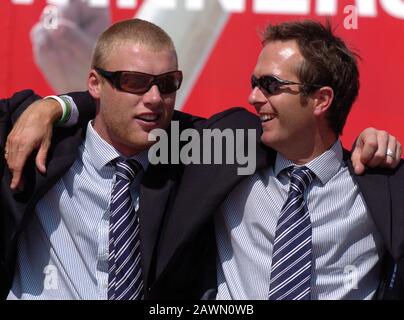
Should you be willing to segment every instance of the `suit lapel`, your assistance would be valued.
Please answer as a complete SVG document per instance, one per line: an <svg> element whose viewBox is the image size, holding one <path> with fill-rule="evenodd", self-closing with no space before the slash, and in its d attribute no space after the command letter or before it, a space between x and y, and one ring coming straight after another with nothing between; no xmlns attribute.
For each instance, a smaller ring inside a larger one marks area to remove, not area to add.
<svg viewBox="0 0 404 320"><path fill-rule="evenodd" d="M4 172L4 176L2 180L2 200L7 208L7 214L4 218L7 226L5 230L4 239L6 239L7 247L5 250L5 260L13 259L14 251L14 246L20 233L26 227L35 211L35 206L38 201L68 169L75 160L78 145L81 143L82 135L82 130L79 130L65 139L60 140L56 133L52 142L52 148L49 152L48 157L47 172L44 176L35 169L34 157L29 158L23 174L23 180L25 188L21 191L11 191L9 187L11 179L11 174L7 168ZM60 141L60 144L55 142Z"/></svg>
<svg viewBox="0 0 404 320"><path fill-rule="evenodd" d="M49 161L47 165L47 171L45 175L43 175L37 170L32 167L33 172L26 177L32 177L32 181L27 182L26 185L33 185L32 196L29 201L26 210L28 214L24 214L24 219L21 227L24 228L29 218L29 212L33 212L37 202L44 196L49 189L53 187L56 182L61 178L74 162L77 156L77 150L82 141L86 131L85 128L80 128L74 131L64 129L55 133L52 143L53 148L50 149L48 157Z"/></svg>
<svg viewBox="0 0 404 320"><path fill-rule="evenodd" d="M400 260L401 265L404 267L404 238L403 234L404 226L404 207L403 203L404 191L404 161L402 161L389 178L389 185L391 193L392 205L392 254L396 260ZM404 268L401 269L404 271Z"/></svg>
<svg viewBox="0 0 404 320"><path fill-rule="evenodd" d="M156 272L157 276L161 276L162 272L168 267L169 263L173 264L181 250L181 248L197 235L199 230L211 219L231 190L247 176L241 176L237 174L238 164L228 165L188 165L184 172L179 189L172 208L169 212L166 219L159 246L157 261L158 261ZM264 147L259 142L257 145L257 154L256 171L272 163L275 153Z"/></svg>
<svg viewBox="0 0 404 320"><path fill-rule="evenodd" d="M355 174L349 154L345 151L344 157L352 177L357 183L366 204L381 235L382 235L383 241L387 249L391 252L392 245L391 240L391 229L392 217L390 192L387 171L382 169L373 169L367 168L365 174L359 176Z"/></svg>
<svg viewBox="0 0 404 320"><path fill-rule="evenodd" d="M139 210L140 214L140 232L141 242L142 262L143 276L148 286L149 277L154 275L150 273L153 255L155 251L156 242L161 230L162 221L168 204L172 202L170 200L174 195L178 177L175 170L169 170L169 166L156 166L150 165L141 183L139 196L140 206Z"/></svg>

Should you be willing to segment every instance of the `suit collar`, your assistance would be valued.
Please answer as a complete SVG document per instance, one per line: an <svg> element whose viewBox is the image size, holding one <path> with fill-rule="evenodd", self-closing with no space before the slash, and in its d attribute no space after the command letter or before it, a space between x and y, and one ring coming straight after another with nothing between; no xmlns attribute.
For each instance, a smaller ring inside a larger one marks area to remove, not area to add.
<svg viewBox="0 0 404 320"><path fill-rule="evenodd" d="M107 165L113 160L119 157L120 155L116 149L105 141L95 130L90 120L86 127L86 136L83 142L84 148L88 155L89 161L94 167L97 171L101 171L102 168Z"/></svg>
<svg viewBox="0 0 404 320"><path fill-rule="evenodd" d="M127 158L120 153L117 149L103 139L99 134L94 128L92 124L93 121L89 121L87 125L85 138L83 144L90 161L96 170L99 171L105 166L111 163L111 161L119 157ZM135 160L139 162L144 170L147 170L149 164L148 157L148 151L146 150L138 153L130 158Z"/></svg>
<svg viewBox="0 0 404 320"><path fill-rule="evenodd" d="M343 160L343 150L339 138L331 147L320 155L310 161L304 165L312 171L324 186L338 171L344 165ZM290 160L286 158L281 154L277 152L274 168L274 173L276 177L285 169L292 166L298 166Z"/></svg>

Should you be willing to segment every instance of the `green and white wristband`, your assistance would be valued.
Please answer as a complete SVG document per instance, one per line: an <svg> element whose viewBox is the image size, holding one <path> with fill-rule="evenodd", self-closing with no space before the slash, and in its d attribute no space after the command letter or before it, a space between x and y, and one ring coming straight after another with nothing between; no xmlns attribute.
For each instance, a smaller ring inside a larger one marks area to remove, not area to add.
<svg viewBox="0 0 404 320"><path fill-rule="evenodd" d="M78 118L78 110L73 100L70 96L65 95L59 96L53 95L51 95L44 98L44 99L48 98L53 99L57 101L61 107L63 112L61 117L57 123L55 124L56 126L65 127L70 127L76 124L77 124Z"/></svg>

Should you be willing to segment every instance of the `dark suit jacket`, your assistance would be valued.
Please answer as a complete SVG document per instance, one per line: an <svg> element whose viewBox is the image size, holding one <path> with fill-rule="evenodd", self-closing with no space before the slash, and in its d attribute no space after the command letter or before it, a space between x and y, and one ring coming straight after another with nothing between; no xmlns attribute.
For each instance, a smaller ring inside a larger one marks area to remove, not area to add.
<svg viewBox="0 0 404 320"><path fill-rule="evenodd" d="M230 191L245 177L237 175L237 165L198 165L190 164L182 172L182 168L173 171L161 169L166 176L154 175L153 181L140 194L145 208L141 209L141 217L144 267L147 271L146 286L148 299L199 299L210 289L216 289L216 248L213 224L213 216ZM404 225L404 168L402 164L395 171L370 170L363 176L355 176L349 158L349 154L345 153L349 168L358 184L366 202L385 243L386 251L379 290L377 294L378 298L396 298L401 289L404 265L404 242L402 232ZM52 171L52 160L48 163L48 175L46 179L35 173L39 186L29 202L31 212L34 204L67 169L72 163L77 143L80 139L71 134L62 132L62 140L67 139L66 143L60 143L60 147L53 148L52 159L57 159L58 164L53 167L59 167L59 162L65 162L62 169ZM256 140L260 141L260 124L257 117L241 108L235 108L216 115L207 121L191 121L196 128L243 129L256 129ZM1 242L8 244L6 255L1 257L3 269L8 272L8 287L12 278L12 267L15 256L15 245L16 237L26 224L21 217L18 221L6 222L6 229L9 233ZM257 149L257 170L274 163L275 152L258 144ZM395 282L391 282L393 262L392 257L397 261L398 271ZM156 201L151 202L156 189L160 190L161 201L159 207ZM85 112L79 102L80 116ZM178 179L182 174L182 180L178 187ZM171 183L172 188L163 188ZM84 105L91 106L91 100ZM63 156L67 149L69 155ZM80 130L74 130L80 136ZM28 205L22 204L23 210Z"/></svg>
<svg viewBox="0 0 404 320"><path fill-rule="evenodd" d="M12 192L9 187L11 176L9 171L4 165L4 152L1 152L1 171L3 175L0 187L0 213L0 276L1 296L5 297L8 293L12 283L16 257L17 240L21 233L28 224L34 212L36 204L41 197L59 180L75 161L78 148L85 136L87 122L94 117L94 106L90 96L79 94L74 97L81 106L92 105L81 110L78 125L71 128L55 129L47 161L47 172L45 176L41 175L35 168L33 157L28 161L23 175L24 191ZM167 207L173 200L182 170L182 165L154 165L150 164L142 180L140 188L140 209L139 207L142 266L145 288L150 287L154 280L153 253ZM0 128L2 149L10 128L20 113L37 98L32 91L25 91L15 95L9 100L2 101ZM199 119L175 110L173 120L179 121L180 131L193 126ZM193 282L191 274L184 274L188 282Z"/></svg>
<svg viewBox="0 0 404 320"><path fill-rule="evenodd" d="M216 288L215 256L212 242L201 243L202 236L208 232L206 226L212 223L212 217L228 194L245 176L237 176L237 165L191 165L186 166L174 203L166 217L156 255L156 280L152 288L150 298L157 298L161 295L166 297L186 299L193 288L189 288L182 277L184 270L190 272L200 272L202 281L210 285L212 289ZM362 176L355 175L350 158L350 154L345 151L344 158L347 163L352 176L357 183L373 218L383 238L386 254L382 264L382 273L380 277L380 285L375 298L383 299L403 298L404 240L404 167L402 162L396 170L370 169ZM200 124L205 128L233 129L246 128L257 129L257 141L260 142L261 126L257 117L241 108L234 108L216 115L207 121ZM276 153L260 143L257 147L257 170L274 164ZM197 253L212 249L212 253L199 257ZM398 273L393 276L394 260L397 264ZM203 292L195 292L196 287L192 296L202 296Z"/></svg>

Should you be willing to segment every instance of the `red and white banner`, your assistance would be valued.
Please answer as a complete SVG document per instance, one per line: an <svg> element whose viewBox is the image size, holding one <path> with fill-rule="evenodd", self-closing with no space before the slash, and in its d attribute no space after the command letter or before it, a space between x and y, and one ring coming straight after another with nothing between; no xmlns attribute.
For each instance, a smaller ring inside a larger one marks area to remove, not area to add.
<svg viewBox="0 0 404 320"><path fill-rule="evenodd" d="M361 87L359 98L352 109L343 137L344 144L349 147L356 135L364 128L370 126L386 129L404 142L404 80L404 0L191 0L5 0L0 0L0 97L6 97L18 90L30 88L43 95L86 89L86 80L92 48L96 38L110 23L135 16L157 23L173 37L179 54L180 67L184 72L184 82L178 97L178 108L198 115L207 116L232 106L243 106L252 110L246 101L250 90L250 76L261 48L258 33L266 24L308 18L323 21L329 16L339 35L360 54Z"/></svg>

